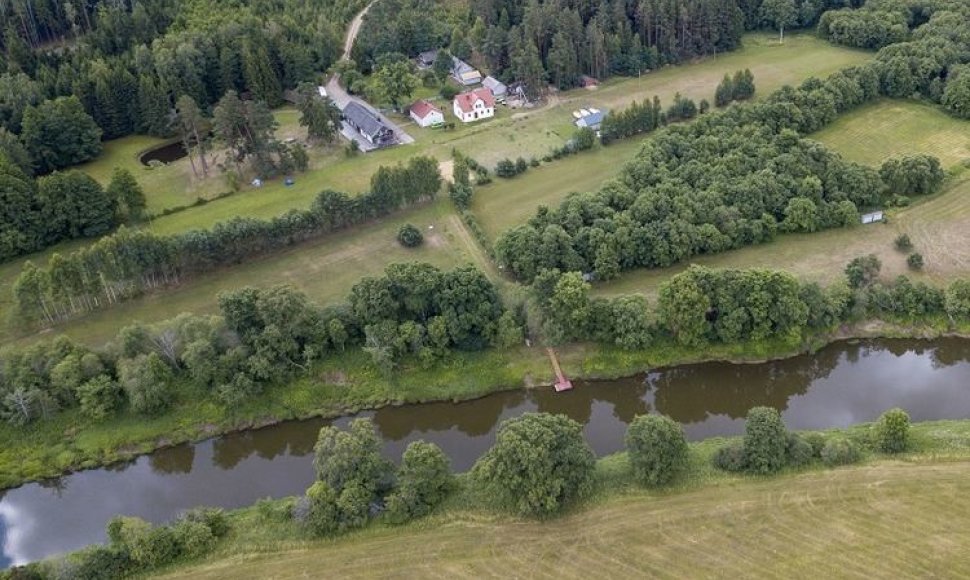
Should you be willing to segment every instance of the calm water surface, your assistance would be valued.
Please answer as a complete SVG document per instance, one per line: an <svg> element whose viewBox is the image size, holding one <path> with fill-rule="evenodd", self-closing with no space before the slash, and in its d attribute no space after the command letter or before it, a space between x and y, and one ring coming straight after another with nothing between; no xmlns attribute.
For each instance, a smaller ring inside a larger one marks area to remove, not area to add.
<svg viewBox="0 0 970 580"><path fill-rule="evenodd" d="M690 439L742 433L745 413L753 406L766 405L779 409L791 429L815 429L844 426L874 419L887 408L903 406L915 420L970 418L970 340L945 339L931 342L891 341L834 344L818 353L770 363L746 365L715 363L676 367L616 381L578 383L572 392L557 394L551 390L511 391L460 404L440 403L387 408L358 415L372 418L384 440L387 455L396 460L409 442L422 439L438 444L451 457L455 470L466 471L492 443L500 421L531 411L563 413L584 424L587 439L600 456L621 449L625 427L637 413L661 412L683 423ZM329 423L344 427L352 418L293 422L164 450L115 467L82 472L0 493L0 565L20 564L104 540L105 522L116 514L136 515L156 523L170 520L182 510L199 505L241 507L267 496L278 497L302 493L312 480L312 449L318 430Z"/></svg>

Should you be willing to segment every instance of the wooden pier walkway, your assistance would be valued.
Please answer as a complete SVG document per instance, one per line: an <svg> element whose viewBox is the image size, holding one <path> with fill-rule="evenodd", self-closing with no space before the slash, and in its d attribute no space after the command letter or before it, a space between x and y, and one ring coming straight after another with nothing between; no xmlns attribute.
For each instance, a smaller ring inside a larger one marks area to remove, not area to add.
<svg viewBox="0 0 970 580"><path fill-rule="evenodd" d="M572 389L573 385L563 373L554 350L551 348L546 348L547 352L552 364L556 377L556 382L554 385L556 392L560 392Z"/></svg>

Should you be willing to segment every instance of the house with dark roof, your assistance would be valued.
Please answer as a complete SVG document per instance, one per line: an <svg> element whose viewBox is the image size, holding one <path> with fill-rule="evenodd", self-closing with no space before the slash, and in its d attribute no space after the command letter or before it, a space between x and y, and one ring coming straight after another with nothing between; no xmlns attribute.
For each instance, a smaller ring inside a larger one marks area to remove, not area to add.
<svg viewBox="0 0 970 580"><path fill-rule="evenodd" d="M482 76L480 72L467 63L456 57L452 57L452 77L460 84L466 86L477 84L482 82Z"/></svg>
<svg viewBox="0 0 970 580"><path fill-rule="evenodd" d="M409 113L410 117L421 127L427 127L444 123L444 117L442 111L430 102L422 99L411 105Z"/></svg>
<svg viewBox="0 0 970 580"><path fill-rule="evenodd" d="M417 65L421 68L429 68L433 66L436 60L439 51L436 49L432 50L424 51L418 54L417 61Z"/></svg>
<svg viewBox="0 0 970 580"><path fill-rule="evenodd" d="M472 91L458 94L453 101L453 112L455 116L465 123L487 118L494 117L495 99L491 90L483 87Z"/></svg>
<svg viewBox="0 0 970 580"><path fill-rule="evenodd" d="M373 145L380 147L393 144L395 139L393 130L383 123L377 115L357 102L351 100L342 111L345 122L352 127Z"/></svg>

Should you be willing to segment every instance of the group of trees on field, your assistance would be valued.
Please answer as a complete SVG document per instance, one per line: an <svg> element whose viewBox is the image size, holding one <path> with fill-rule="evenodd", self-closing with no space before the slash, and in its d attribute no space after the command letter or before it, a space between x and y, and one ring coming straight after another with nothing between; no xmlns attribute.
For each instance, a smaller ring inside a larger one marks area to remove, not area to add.
<svg viewBox="0 0 970 580"><path fill-rule="evenodd" d="M116 170L106 189L86 174L76 171L57 172L35 179L0 153L0 259L6 259L38 250L65 240L103 235L122 222L138 222L144 217L145 197L133 176L127 170Z"/></svg>
<svg viewBox="0 0 970 580"><path fill-rule="evenodd" d="M366 278L353 288L346 305L323 307L310 303L304 294L284 285L267 289L245 288L219 295L220 316L183 316L151 326L138 323L124 328L104 350L91 350L62 337L5 353L0 359L0 416L16 425L52 417L59 410L75 408L89 421L99 421L125 410L150 417L164 412L180 398L210 400L232 407L262 392L267 384L285 382L327 356L352 348L364 348L381 370L390 370L401 357L413 356L426 364L440 359L451 349L472 350L502 344L511 333L521 343L523 330L514 317L507 316L493 285L482 273L469 266L444 272L424 263L390 265L382 278Z"/></svg>
<svg viewBox="0 0 970 580"><path fill-rule="evenodd" d="M372 178L369 193L353 197L333 190L320 193L309 209L292 211L270 220L239 218L217 224L209 230L196 230L164 237L144 230L123 229L69 255L53 254L45 269L27 261L13 288L20 313L29 320L51 323L130 298L143 291L177 283L218 266L237 263L247 258L353 225L438 194L441 183L437 162L429 157L414 157L405 165L380 168ZM101 191L97 184L81 174L67 173L91 184L92 191ZM40 179L41 183L64 178L60 173ZM57 199L76 200L76 194Z"/></svg>
<svg viewBox="0 0 970 580"><path fill-rule="evenodd" d="M740 106L706 116L687 126L669 126L648 142L617 179L605 185L598 193L572 194L554 211L542 206L527 223L503 233L494 244L498 261L516 278L530 282L543 267L592 273L602 281L630 268L667 266L698 254L712 253L770 240L777 231L809 232L856 223L860 209L881 205L895 196L926 192L939 185L939 163L927 157L911 157L904 171L921 184L917 188L894 177L895 169L887 168L880 172L847 161L818 143L801 137L830 123L840 113L885 94L885 63L879 62L845 69L824 80L810 79L797 88L785 87L758 103ZM631 129L615 133L620 136L657 126L657 107L638 106L627 113L607 116L625 120L629 115ZM604 126L605 143L614 137L614 126ZM926 69L927 81L939 71Z"/></svg>

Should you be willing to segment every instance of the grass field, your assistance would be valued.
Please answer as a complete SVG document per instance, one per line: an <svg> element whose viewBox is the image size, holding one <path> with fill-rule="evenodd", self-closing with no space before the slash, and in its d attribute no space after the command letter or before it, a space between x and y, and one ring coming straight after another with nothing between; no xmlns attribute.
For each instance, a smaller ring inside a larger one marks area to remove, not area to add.
<svg viewBox="0 0 970 580"><path fill-rule="evenodd" d="M320 303L344 301L352 286L365 276L380 274L387 264L412 260L424 261L445 268L476 260L458 220L451 214L448 200L442 199L433 204L402 212L394 216L301 244L297 246L193 279L175 288L121 303L110 309L93 312L56 329L77 340L94 345L101 344L112 338L121 327L133 321L153 322L168 319L182 312L208 313L217 311L217 293L250 285L262 286L292 284ZM425 233L425 244L415 249L404 248L396 240L397 229L405 223L414 223ZM27 341L38 335L18 335L13 321L8 321L7 340L18 336Z"/></svg>
<svg viewBox="0 0 970 580"><path fill-rule="evenodd" d="M965 161L970 163L970 121L961 120L948 115L938 107L927 104L910 101L882 100L862 107L838 119L830 125L813 135L813 137L839 152L847 159L875 167L888 158L918 152L934 155L939 158L944 167L951 167Z"/></svg>
<svg viewBox="0 0 970 580"><path fill-rule="evenodd" d="M942 192L928 198L915 200L911 207L889 211L889 223L830 230L811 234L783 235L771 243L709 256L694 257L690 262L715 267L764 267L785 269L804 279L828 282L841 276L846 263L856 256L873 253L883 262L882 277L888 281L902 274L942 284L958 276L970 276L970 246L966 242L970 226L970 141L970 122L955 119L932 107L908 101L880 101L848 114L813 136L851 160L875 166L890 157L907 153L928 153L938 156L950 174L949 181ZM632 271L609 283L594 287L596 293L607 295L637 292L652 295L663 281L688 266L682 263L671 268ZM893 241L900 233L906 233L913 239L915 251L923 254L926 264L921 274L907 269L906 254L894 250Z"/></svg>
<svg viewBox="0 0 970 580"><path fill-rule="evenodd" d="M495 119L446 131L421 130L410 124L407 128L417 139L416 145L348 158L335 148L313 150L312 171L297 177L294 187L285 187L277 181L171 215L156 218L147 226L164 235L206 226L237 216L274 216L294 207L307 207L320 190L327 188L363 192L377 166L397 163L422 152L446 160L455 147L491 165L501 157L538 154L562 144L573 131L570 110L584 105L619 106L655 94L671 96L676 91L699 97L712 91L724 73L747 67L753 70L761 94L766 94L785 83L796 83L811 75L825 75L843 66L868 59L871 54L832 46L809 35L794 36L783 45L771 43L768 35L746 35L743 50L684 66L666 68L637 79L611 80L595 91L580 89L557 95L544 109L514 112L502 108ZM390 262L411 258L446 266L473 260L481 265L488 265L444 199L417 216L407 212L378 226L367 225L196 279L177 289L162 292L77 319L54 330L96 345L133 320L156 321L184 312L211 312L215 307L215 293L226 289L286 282L305 290L314 300L327 301L342 298L359 277L379 272ZM638 140L630 140L536 168L513 180L500 180L477 191L475 208L488 234L493 236L526 218L540 202L554 205L569 191L594 189L617 172L638 148ZM171 181L152 181L152 188L181 190L191 173L186 159L157 170L143 170L136 154L154 145L150 139L132 137L117 141L109 155L90 165L101 179L110 177L110 159L122 160L138 177L171 175ZM13 316L11 287L26 258L0 265L0 344L35 339ZM393 243L393 231L404 221L438 223L440 235L418 252L406 252ZM300 135L296 110L284 108L275 112L281 138ZM85 243L77 241L27 257L42 265L54 251L69 252ZM164 206L163 197L151 202Z"/></svg>
<svg viewBox="0 0 970 580"><path fill-rule="evenodd" d="M878 458L862 465L832 469L816 468L771 478L736 476L712 469L708 458L724 440L709 440L693 444L689 471L672 489L648 491L630 481L628 461L623 453L597 462L597 497L562 517L543 522L515 518L481 506L488 501L464 487L435 516L403 527L374 524L362 531L330 540L306 540L288 523L266 521L254 508L233 514L233 530L227 542L201 564L176 566L164 577L221 578L294 578L318 576L325 569L327 577L352 578L400 577L495 578L677 578L962 577L970 574L970 535L964 523L970 515L970 504L963 499L970 490L967 421L914 424L914 439L920 450L897 460ZM850 437L864 436L866 425L849 428Z"/></svg>

